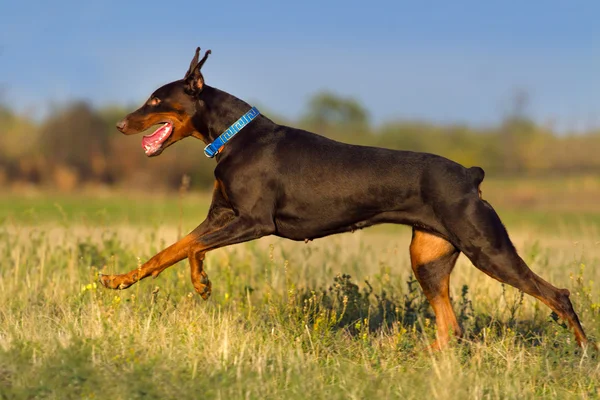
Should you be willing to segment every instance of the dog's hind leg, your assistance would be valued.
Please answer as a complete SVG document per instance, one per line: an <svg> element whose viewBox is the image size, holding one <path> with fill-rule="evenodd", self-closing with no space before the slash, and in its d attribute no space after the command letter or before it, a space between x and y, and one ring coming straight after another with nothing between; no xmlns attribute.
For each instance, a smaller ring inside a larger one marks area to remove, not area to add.
<svg viewBox="0 0 600 400"><path fill-rule="evenodd" d="M462 334L450 301L449 288L450 275L455 265L459 252L454 245L439 236L414 228L410 248L410 252L412 269L435 313L437 329L437 340L431 345L432 349L439 350L446 346L450 339L450 329L457 337Z"/></svg>
<svg viewBox="0 0 600 400"><path fill-rule="evenodd" d="M540 300L549 307L564 320L568 322L574 332L577 342L581 346L587 344L587 339L569 298L569 291L565 289L558 289L540 277L531 270L517 253L504 227L494 209L486 202L476 197L470 197L448 207L443 214L447 216L446 221L446 226L456 240L456 244L473 263L477 268L501 282L506 283Z"/></svg>

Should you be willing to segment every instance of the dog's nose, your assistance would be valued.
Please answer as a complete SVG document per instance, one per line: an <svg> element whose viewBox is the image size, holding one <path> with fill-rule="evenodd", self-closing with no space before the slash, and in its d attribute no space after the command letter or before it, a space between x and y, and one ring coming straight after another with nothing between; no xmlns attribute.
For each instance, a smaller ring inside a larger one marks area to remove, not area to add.
<svg viewBox="0 0 600 400"><path fill-rule="evenodd" d="M127 123L126 119L124 119L120 121L116 124L117 129L122 132L126 129Z"/></svg>

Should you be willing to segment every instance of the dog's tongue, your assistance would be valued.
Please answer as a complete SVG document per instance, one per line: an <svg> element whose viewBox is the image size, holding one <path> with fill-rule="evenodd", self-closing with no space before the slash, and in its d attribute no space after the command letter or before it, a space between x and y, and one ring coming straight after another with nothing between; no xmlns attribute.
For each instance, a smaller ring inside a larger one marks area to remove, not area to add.
<svg viewBox="0 0 600 400"><path fill-rule="evenodd" d="M161 146L164 141L168 138L171 133L172 129L172 125L169 123L165 123L154 132L150 135L143 137L142 142L142 146L146 154L151 154L157 151Z"/></svg>

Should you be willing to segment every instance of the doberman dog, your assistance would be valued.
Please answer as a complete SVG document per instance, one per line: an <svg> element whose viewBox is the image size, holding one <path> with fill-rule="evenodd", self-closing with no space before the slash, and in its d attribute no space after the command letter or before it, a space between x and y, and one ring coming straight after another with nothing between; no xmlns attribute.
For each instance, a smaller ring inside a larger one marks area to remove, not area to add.
<svg viewBox="0 0 600 400"><path fill-rule="evenodd" d="M499 217L490 204L481 198L479 187L485 172L479 167L467 168L443 157L431 154L345 144L302 130L276 124L265 116L259 114L225 145L217 149L214 188L207 219L185 237L154 256L140 267L122 275L101 275L100 280L106 288L123 289L148 276L155 277L170 266L188 257L191 268L191 280L196 291L205 299L211 294L211 284L202 266L206 252L222 247L273 235L298 241L314 239L384 223L411 225L413 230L410 251L412 269L436 315L437 339L431 347L438 349L448 345L451 331L459 337L461 333L449 296L449 278L460 252L464 253L478 269L499 281L510 285L542 301L570 325L580 346L587 345L587 338L569 299L569 290L555 287L531 271L516 251ZM117 128L126 135L136 134L160 123L156 132L141 139L147 156L156 156L179 140L192 136L209 145L252 108L247 103L225 92L205 84L201 69L211 50L199 61L199 47L184 78L165 85L156 90L145 104L118 123Z"/></svg>

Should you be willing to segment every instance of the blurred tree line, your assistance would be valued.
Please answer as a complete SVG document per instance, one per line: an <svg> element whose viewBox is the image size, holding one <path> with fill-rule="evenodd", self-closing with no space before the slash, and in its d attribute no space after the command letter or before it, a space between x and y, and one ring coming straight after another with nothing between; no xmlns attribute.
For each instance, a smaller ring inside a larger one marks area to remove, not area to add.
<svg viewBox="0 0 600 400"><path fill-rule="evenodd" d="M203 156L203 144L193 139L186 139L197 144L188 146L174 145L157 158L147 159L141 148L141 136L123 136L113 127L129 110L119 107L97 109L84 102L75 102L64 107L56 109L43 121L36 122L0 104L0 183L3 187L34 184L58 190L71 190L88 186L107 185L141 189L178 188L184 174L189 175L194 188L207 188L212 186L214 162ZM441 125L424 122L396 121L375 127L369 121L369 113L358 101L325 92L315 95L307 104L305 115L298 121L286 121L280 118L273 118L278 122L307 129L344 142L434 153L442 155L468 166L481 165L489 175L516 175L571 174L600 172L600 131L577 134L558 134L550 129L536 124L523 113L519 104L498 126L478 129L463 125Z"/></svg>

